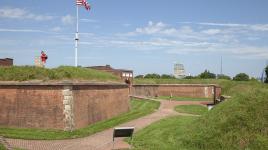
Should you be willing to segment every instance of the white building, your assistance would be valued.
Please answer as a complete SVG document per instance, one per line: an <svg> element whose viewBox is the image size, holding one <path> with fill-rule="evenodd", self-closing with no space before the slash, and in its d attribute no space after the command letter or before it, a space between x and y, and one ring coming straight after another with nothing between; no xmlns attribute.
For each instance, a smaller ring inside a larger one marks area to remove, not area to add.
<svg viewBox="0 0 268 150"><path fill-rule="evenodd" d="M179 79L186 77L185 76L185 72L184 65L182 64L177 63L175 64L174 65L174 76Z"/></svg>

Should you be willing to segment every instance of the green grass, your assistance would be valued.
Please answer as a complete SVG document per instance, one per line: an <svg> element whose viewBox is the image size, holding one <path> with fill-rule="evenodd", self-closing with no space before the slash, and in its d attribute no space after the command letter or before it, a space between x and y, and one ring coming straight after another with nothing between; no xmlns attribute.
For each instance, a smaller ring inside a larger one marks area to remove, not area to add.
<svg viewBox="0 0 268 150"><path fill-rule="evenodd" d="M155 124L153 124L145 129L138 132L134 140L134 144L137 149L176 149L199 150L232 149L233 150L239 149L244 150L244 149L251 150L264 150L268 149L268 86L260 83L251 81L249 82L241 82L218 80L211 80L211 84L217 82L223 89L223 94L233 96L230 100L221 103L208 112L199 117L187 119L184 117L174 117L163 120ZM190 82L200 83L198 79L197 81L190 80ZM209 80L201 81L202 82L206 82Z"/></svg>
<svg viewBox="0 0 268 150"><path fill-rule="evenodd" d="M6 150L6 148L4 147L5 146L0 143L0 150Z"/></svg>
<svg viewBox="0 0 268 150"><path fill-rule="evenodd" d="M188 125L194 122L197 118L195 117L185 117L175 116L177 117L172 117L163 119L147 127L140 131L139 131L135 134L134 135L132 144L133 144L135 150L169 150L184 149L182 141L181 143L181 138L183 138L183 135L188 134L184 131L186 130Z"/></svg>
<svg viewBox="0 0 268 150"><path fill-rule="evenodd" d="M200 98L186 97L181 97L173 96L171 99L171 100L180 101L212 101L212 98ZM169 100L170 100L170 97L171 96L159 96L158 99Z"/></svg>
<svg viewBox="0 0 268 150"><path fill-rule="evenodd" d="M175 109L177 112L183 113L187 113L197 115L202 115L208 112L208 108L204 106L198 105L178 105L180 106L176 106Z"/></svg>
<svg viewBox="0 0 268 150"><path fill-rule="evenodd" d="M109 73L104 72L91 69L77 67L63 66L57 68L49 69L31 66L13 66L11 67L0 67L0 81L22 81L37 80L41 80L45 81L50 80L64 80L68 79L75 80L82 80L101 81L115 81L117 82L121 80L117 77Z"/></svg>
<svg viewBox="0 0 268 150"><path fill-rule="evenodd" d="M137 100L131 100L131 110L128 112L108 120L99 122L89 126L85 128L79 129L72 132L68 132L57 130L51 130L29 129L7 128L0 127L0 135L10 138L29 139L42 139L47 140L62 139L66 139L84 137L91 135L97 132L102 131L109 128L114 127L118 125L140 117L144 116L153 112L160 106L160 103L156 101L152 101L148 100L147 101Z"/></svg>

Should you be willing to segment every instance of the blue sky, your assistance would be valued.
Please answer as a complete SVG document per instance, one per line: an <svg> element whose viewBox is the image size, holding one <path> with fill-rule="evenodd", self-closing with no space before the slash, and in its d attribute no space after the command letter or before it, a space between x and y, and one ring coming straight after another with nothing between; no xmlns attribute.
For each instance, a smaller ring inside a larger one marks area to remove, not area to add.
<svg viewBox="0 0 268 150"><path fill-rule="evenodd" d="M127 0L92 0L88 1L92 7L90 13L81 7L79 11L80 16L79 25L80 30L79 53L79 65L86 66L110 64L115 68L133 69L136 75L150 73L173 74L173 63L178 62L184 64L187 74L196 75L207 69L216 74L220 73L220 58L223 57L223 73L232 76L243 71L253 77L259 77L268 58L268 0L199 0L137 0L133 1ZM39 56L41 50L45 50L48 55L47 67L56 67L62 65L74 65L74 37L76 22L76 13L75 0L64 0L59 1L51 0L42 1L30 0L16 1L0 0L0 58L13 57L16 65L33 65L35 56Z"/></svg>

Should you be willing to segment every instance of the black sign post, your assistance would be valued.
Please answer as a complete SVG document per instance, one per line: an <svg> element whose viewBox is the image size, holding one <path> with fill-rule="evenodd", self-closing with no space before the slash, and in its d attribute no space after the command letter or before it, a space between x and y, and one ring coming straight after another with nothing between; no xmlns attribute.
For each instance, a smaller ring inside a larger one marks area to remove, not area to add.
<svg viewBox="0 0 268 150"><path fill-rule="evenodd" d="M119 128L114 128L113 137L113 150L114 148L115 138L124 137L129 137L131 138L131 142L132 140L133 133L134 131L134 127L117 127ZM132 142L130 143L132 144Z"/></svg>

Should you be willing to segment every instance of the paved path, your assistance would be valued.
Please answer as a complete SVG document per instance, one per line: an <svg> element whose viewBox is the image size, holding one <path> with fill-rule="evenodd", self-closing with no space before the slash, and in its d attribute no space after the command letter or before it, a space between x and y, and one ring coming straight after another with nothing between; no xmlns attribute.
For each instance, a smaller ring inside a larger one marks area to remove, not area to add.
<svg viewBox="0 0 268 150"><path fill-rule="evenodd" d="M112 137L113 133L113 128L111 128L87 137L83 138L63 140L32 140L10 139L6 139L9 144L13 147L17 147L29 150L111 150L113 147ZM136 131L141 129L151 124L152 123L169 116L179 115L188 116L191 114L178 113L173 110L175 106L180 105L187 105L192 104L201 105L209 102L191 101L172 101L162 100L161 103L160 108L155 112L151 114L131 121L120 125L118 127L134 126ZM114 148L120 149L125 148L129 148L129 145L122 140L124 139L118 139L115 143Z"/></svg>

